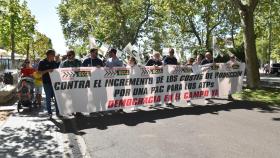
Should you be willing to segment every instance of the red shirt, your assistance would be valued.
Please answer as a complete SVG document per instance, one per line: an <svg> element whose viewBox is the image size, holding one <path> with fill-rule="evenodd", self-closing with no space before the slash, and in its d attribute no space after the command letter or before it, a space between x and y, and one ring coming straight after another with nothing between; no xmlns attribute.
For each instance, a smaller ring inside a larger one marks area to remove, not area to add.
<svg viewBox="0 0 280 158"><path fill-rule="evenodd" d="M32 77L32 75L35 71L35 69L31 68L22 68L21 71L22 77Z"/></svg>

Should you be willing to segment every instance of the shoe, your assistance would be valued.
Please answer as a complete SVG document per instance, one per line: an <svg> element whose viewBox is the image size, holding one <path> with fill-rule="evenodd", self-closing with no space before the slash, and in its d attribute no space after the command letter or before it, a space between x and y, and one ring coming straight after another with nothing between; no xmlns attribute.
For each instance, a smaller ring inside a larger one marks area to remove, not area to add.
<svg viewBox="0 0 280 158"><path fill-rule="evenodd" d="M213 100L207 99L205 100L205 104L213 104L215 102L211 101Z"/></svg>
<svg viewBox="0 0 280 158"><path fill-rule="evenodd" d="M119 109L115 111L118 113L124 113L124 110L123 109Z"/></svg>
<svg viewBox="0 0 280 158"><path fill-rule="evenodd" d="M50 120L51 118L52 120L52 114L48 114Z"/></svg>
<svg viewBox="0 0 280 158"><path fill-rule="evenodd" d="M77 112L73 114L75 115L73 116L78 117L82 117L84 115L80 112Z"/></svg>
<svg viewBox="0 0 280 158"><path fill-rule="evenodd" d="M167 102L166 107L174 108L175 107L172 103L168 103Z"/></svg>
<svg viewBox="0 0 280 158"><path fill-rule="evenodd" d="M161 107L161 104L157 103L157 104L150 105L149 109L150 108L154 108ZM166 103L166 105L167 105L167 104Z"/></svg>
<svg viewBox="0 0 280 158"><path fill-rule="evenodd" d="M192 106L192 102L191 101L187 101L187 105L190 106Z"/></svg>
<svg viewBox="0 0 280 158"><path fill-rule="evenodd" d="M59 118L63 118L63 115L62 115L58 113L56 113L56 117Z"/></svg>
<svg viewBox="0 0 280 158"><path fill-rule="evenodd" d="M153 107L160 107L162 105L158 103L153 105L155 106Z"/></svg>
<svg viewBox="0 0 280 158"><path fill-rule="evenodd" d="M234 97L233 99L232 95L228 95L228 100L230 101L234 101Z"/></svg>
<svg viewBox="0 0 280 158"><path fill-rule="evenodd" d="M136 106L132 108L131 107L131 111L137 111L138 109Z"/></svg>

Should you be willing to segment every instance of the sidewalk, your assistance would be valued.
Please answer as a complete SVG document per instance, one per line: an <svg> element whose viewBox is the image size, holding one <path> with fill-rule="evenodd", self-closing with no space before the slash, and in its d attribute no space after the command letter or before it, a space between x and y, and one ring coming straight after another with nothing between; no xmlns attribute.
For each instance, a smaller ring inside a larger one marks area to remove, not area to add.
<svg viewBox="0 0 280 158"><path fill-rule="evenodd" d="M279 76L267 74L268 75L264 74L260 69L260 85L261 87L270 88L280 88L280 78ZM246 76L244 76L243 81L244 85L246 85Z"/></svg>
<svg viewBox="0 0 280 158"><path fill-rule="evenodd" d="M32 157L71 157L70 149L67 134L63 134L64 128L56 125L59 122L63 122L55 117L52 121L46 116L44 111L42 109L35 109L31 112L24 111L19 114L15 109L12 113L8 119L4 123L0 125L0 157L6 158L15 157L27 158ZM17 107L14 105L10 107Z"/></svg>

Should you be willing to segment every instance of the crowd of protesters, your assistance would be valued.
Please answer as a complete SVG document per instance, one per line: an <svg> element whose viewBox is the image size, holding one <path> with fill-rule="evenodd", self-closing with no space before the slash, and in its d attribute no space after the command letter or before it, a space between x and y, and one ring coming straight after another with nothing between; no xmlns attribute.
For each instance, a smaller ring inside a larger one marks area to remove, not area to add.
<svg viewBox="0 0 280 158"><path fill-rule="evenodd" d="M31 77L34 79L35 99L35 103L37 106L41 106L42 90L43 88L46 96L45 100L46 106L47 111L50 116L52 115L51 102L53 99L55 107L57 116L60 116L58 108L56 103L54 94L49 73L58 68L77 67L119 67L128 66L132 67L138 65L136 58L130 56L126 66L121 59L117 57L117 49L112 49L108 52L108 56L107 60L100 60L98 53L98 49L93 48L89 50L89 56L82 61L76 58L76 55L74 50L67 51L66 55L61 57L55 51L51 49L46 51L46 57L42 60L36 59L32 66L29 60L25 60L24 64L22 65L21 72L21 77ZM178 65L180 64L175 56L174 49L170 49L169 54L162 59L160 52L155 52L151 58L146 61L145 66L151 66L174 65ZM204 57L202 54L198 54L195 58L190 58L182 65L196 66L209 64L214 63L213 55L209 52L206 52ZM237 63L236 57L234 55L230 55L230 60L226 63L231 65ZM210 99L205 99L206 105L214 102ZM167 106L175 106L171 103L166 103ZM189 99L186 104L190 105L192 104ZM232 99L231 93L228 99ZM157 106L161 106L159 103Z"/></svg>

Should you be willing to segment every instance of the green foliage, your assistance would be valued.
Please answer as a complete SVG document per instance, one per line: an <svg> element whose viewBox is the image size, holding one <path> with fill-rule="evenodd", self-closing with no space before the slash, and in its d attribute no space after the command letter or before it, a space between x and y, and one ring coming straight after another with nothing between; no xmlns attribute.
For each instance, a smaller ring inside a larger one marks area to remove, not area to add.
<svg viewBox="0 0 280 158"><path fill-rule="evenodd" d="M128 42L139 44L145 52L153 49L160 51L165 47L175 47L183 50L188 49L201 52L201 53L212 48L212 36L214 35L219 39L230 38L233 42L234 49L243 61L244 57L244 52L240 46L244 45L242 26L238 8L232 0L193 0L189 1L181 0L160 1L156 0L97 0L93 1L83 0L78 1L74 0L62 0L58 8L61 23L63 27L63 31L68 44L71 48L76 49L81 53L87 50L88 42L88 35L91 34L97 38L102 40L119 48L123 48ZM255 10L255 27L258 58L264 61L269 60L269 45L271 45L272 58L277 60L280 40L278 35L280 30L279 16L280 2L276 0L262 0L257 6ZM269 44L269 25L271 21L272 27L272 42ZM224 40L219 40L218 45L223 49L224 47ZM241 1L246 4L250 4L254 2L250 0L247 2ZM272 6L269 2L272 1Z"/></svg>
<svg viewBox="0 0 280 158"><path fill-rule="evenodd" d="M30 11L27 6L27 2L19 0L0 0L0 24L1 22L0 29L0 47L4 48L7 50L28 56L29 56L31 50L38 49L37 51L40 55L42 51L41 47L46 49L51 47L50 39L44 35L36 31L35 26L37 22L35 18ZM15 47L13 47L13 43L15 43ZM34 44L34 48L32 48L32 44ZM35 44L39 42L41 44ZM48 47L45 46L48 45Z"/></svg>
<svg viewBox="0 0 280 158"><path fill-rule="evenodd" d="M107 43L114 45L115 47L122 48L128 43L130 42L133 44L137 42L137 39L142 31L143 24L147 21L151 11L151 4L150 0L135 0L131 1L125 0L98 0L94 1L82 0L78 1L74 0L62 0L61 4L59 5L58 10L60 15L60 19L63 29L64 34L67 41L68 45L74 45L78 43L88 43L88 35L91 34Z"/></svg>
<svg viewBox="0 0 280 158"><path fill-rule="evenodd" d="M234 48L227 50L229 51L235 55L237 59L241 61L241 62L245 62L245 55L244 48L244 44L240 44L242 45L239 45Z"/></svg>
<svg viewBox="0 0 280 158"><path fill-rule="evenodd" d="M255 29L256 33L257 41L257 50L258 56L262 63L266 63L271 59L275 60L279 59L279 49L280 37L278 36L280 32L280 22L279 24L280 16L279 10L280 8L280 1L276 0L262 0L256 9ZM271 42L270 39L270 35L271 37Z"/></svg>
<svg viewBox="0 0 280 158"><path fill-rule="evenodd" d="M237 99L244 100L255 101L267 103L272 104L270 105L280 106L280 102L279 97L280 97L280 93L279 89L273 88L264 88L256 90L249 89L245 89L240 93L234 94L234 97Z"/></svg>
<svg viewBox="0 0 280 158"><path fill-rule="evenodd" d="M50 39L45 35L37 31L36 31L33 37L34 37L32 42L31 45L31 49L32 53L30 54L31 58L35 59L37 57L45 57L45 54L46 50L52 48L52 43Z"/></svg>

